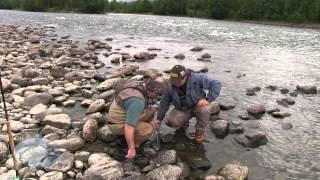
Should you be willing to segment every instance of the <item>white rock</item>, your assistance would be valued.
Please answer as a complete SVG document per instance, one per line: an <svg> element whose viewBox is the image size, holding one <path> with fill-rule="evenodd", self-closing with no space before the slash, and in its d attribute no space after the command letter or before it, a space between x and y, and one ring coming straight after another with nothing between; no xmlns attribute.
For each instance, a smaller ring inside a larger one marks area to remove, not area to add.
<svg viewBox="0 0 320 180"><path fill-rule="evenodd" d="M32 108L29 113L32 115L40 114L40 113L44 112L47 108L47 106L43 104L38 104Z"/></svg>

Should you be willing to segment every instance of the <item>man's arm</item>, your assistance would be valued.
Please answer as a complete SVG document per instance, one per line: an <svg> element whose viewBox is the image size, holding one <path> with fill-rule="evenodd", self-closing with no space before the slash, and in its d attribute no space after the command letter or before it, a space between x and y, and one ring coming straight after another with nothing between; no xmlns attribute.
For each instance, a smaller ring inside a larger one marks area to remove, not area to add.
<svg viewBox="0 0 320 180"><path fill-rule="evenodd" d="M169 108L171 101L170 90L167 90L163 95L161 99L159 107L157 116L157 120L162 121L164 119L165 115Z"/></svg>
<svg viewBox="0 0 320 180"><path fill-rule="evenodd" d="M219 95L221 90L221 85L220 81L219 81L208 76L204 74L203 74L199 76L201 76L202 87L209 90L207 97L209 102L211 102L215 100Z"/></svg>
<svg viewBox="0 0 320 180"><path fill-rule="evenodd" d="M135 146L134 137L135 127L138 122L139 118L143 112L145 106L143 100L137 97L131 97L129 98L124 100L123 105L127 112L126 122L124 130L125 137L128 145L128 153L126 157L129 158L134 158L136 154L135 150Z"/></svg>

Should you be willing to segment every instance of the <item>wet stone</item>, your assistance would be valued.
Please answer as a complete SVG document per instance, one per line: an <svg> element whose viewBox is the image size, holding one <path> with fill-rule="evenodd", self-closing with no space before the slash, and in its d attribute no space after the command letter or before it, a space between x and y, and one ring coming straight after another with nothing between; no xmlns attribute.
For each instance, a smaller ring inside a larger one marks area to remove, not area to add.
<svg viewBox="0 0 320 180"><path fill-rule="evenodd" d="M177 159L177 154L175 150L166 150L168 151L163 151L159 152L155 158L153 160L154 163L158 165L171 164L172 164L176 163Z"/></svg>
<svg viewBox="0 0 320 180"><path fill-rule="evenodd" d="M199 47L195 47L189 50L191 51L198 52L203 51L203 48Z"/></svg>
<svg viewBox="0 0 320 180"><path fill-rule="evenodd" d="M285 88L281 88L280 90L281 94L288 94L289 93L289 89Z"/></svg>
<svg viewBox="0 0 320 180"><path fill-rule="evenodd" d="M233 162L235 163L227 164L222 168L219 170L218 175L219 175L223 177L227 180L234 180L247 179L248 174L248 170L249 171L247 166L243 166L238 162Z"/></svg>
<svg viewBox="0 0 320 180"><path fill-rule="evenodd" d="M219 105L222 110L229 110L234 108L235 106L235 104L231 102L227 102L223 101L225 102L219 102Z"/></svg>
<svg viewBox="0 0 320 180"><path fill-rule="evenodd" d="M271 90L271 91L275 91L277 88L277 86L273 85L268 85L270 86L266 86L265 88Z"/></svg>
<svg viewBox="0 0 320 180"><path fill-rule="evenodd" d="M291 114L287 112L275 112L271 113L272 116L276 118L283 118L291 116Z"/></svg>
<svg viewBox="0 0 320 180"><path fill-rule="evenodd" d="M309 94L317 94L317 87L315 86L307 85L299 86L299 84L296 88L297 91L302 93Z"/></svg>
<svg viewBox="0 0 320 180"><path fill-rule="evenodd" d="M254 104L256 105L252 105L247 108L247 110L248 114L249 114L255 117L256 118L260 118L266 111L266 109L264 105L260 104Z"/></svg>
<svg viewBox="0 0 320 180"><path fill-rule="evenodd" d="M178 54L174 56L174 58L182 60L183 59L185 59L185 55L183 54Z"/></svg>
<svg viewBox="0 0 320 180"><path fill-rule="evenodd" d="M268 112L266 113L271 114L275 112L280 112L280 109L278 108L273 108L266 111Z"/></svg>
<svg viewBox="0 0 320 180"><path fill-rule="evenodd" d="M211 168L211 164L209 160L200 158L201 159L197 158L192 160L191 161L190 167L193 169L206 170L207 170Z"/></svg>
<svg viewBox="0 0 320 180"><path fill-rule="evenodd" d="M250 119L248 115L238 115L238 117L242 120L250 120Z"/></svg>
<svg viewBox="0 0 320 180"><path fill-rule="evenodd" d="M288 121L285 121L281 123L282 129L287 130L294 128L293 127L292 123Z"/></svg>
<svg viewBox="0 0 320 180"><path fill-rule="evenodd" d="M53 171L66 172L71 169L74 163L74 156L73 154L69 152L66 152L61 155L48 166L47 166L44 168L48 171Z"/></svg>
<svg viewBox="0 0 320 180"><path fill-rule="evenodd" d="M295 100L292 98L288 98L290 97L281 99L281 101L283 101L290 105L291 105L295 104Z"/></svg>
<svg viewBox="0 0 320 180"><path fill-rule="evenodd" d="M228 134L229 122L225 120L219 120L212 122L210 126L210 127L212 131L216 136L217 137L222 138L226 136Z"/></svg>

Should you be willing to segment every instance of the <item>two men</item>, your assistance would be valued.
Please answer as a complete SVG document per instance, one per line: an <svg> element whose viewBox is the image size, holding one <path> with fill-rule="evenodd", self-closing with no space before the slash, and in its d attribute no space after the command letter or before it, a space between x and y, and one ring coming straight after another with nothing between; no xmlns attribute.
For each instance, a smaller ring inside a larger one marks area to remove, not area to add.
<svg viewBox="0 0 320 180"><path fill-rule="evenodd" d="M195 141L201 144L204 140L204 131L207 125L210 115L219 111L219 105L213 101L219 96L221 88L221 83L203 74L199 74L180 65L177 65L172 68L170 76L170 85L167 89L166 82L162 77L156 77L146 82L134 82L128 83L124 86L116 90L116 94L109 111L110 120L108 122L110 130L115 134L120 135L125 135L128 146L127 158L134 158L136 155L136 148L149 139L155 134L155 128L160 127L161 121L165 119L166 124L177 129L184 129L188 127L188 123L191 118L195 116L197 120L195 136ZM158 111L157 120L153 120L156 111L155 108L150 108L148 102L150 98L155 98L162 95L162 97ZM171 103L175 108L168 113L167 112ZM208 89L208 93L204 92Z"/></svg>

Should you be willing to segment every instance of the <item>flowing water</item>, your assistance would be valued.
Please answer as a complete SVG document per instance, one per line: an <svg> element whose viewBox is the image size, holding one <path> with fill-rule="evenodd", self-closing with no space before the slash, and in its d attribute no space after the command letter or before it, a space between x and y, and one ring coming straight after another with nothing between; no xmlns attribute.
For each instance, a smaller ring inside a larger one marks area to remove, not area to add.
<svg viewBox="0 0 320 180"><path fill-rule="evenodd" d="M275 85L287 88L293 91L297 85L315 85L320 87L320 31L313 29L304 29L223 21L210 20L194 18L120 14L96 15L53 13L36 13L12 11L0 11L0 23L27 26L38 26L51 25L56 26L58 35L71 35L72 39L84 42L88 39L99 39L104 40L107 36L115 39L109 43L115 49L119 48L121 52L127 52L131 53L151 47L160 48L157 59L139 64L142 69L149 68L156 68L164 71L176 64L183 64L190 68L197 69L204 67L209 67L209 74L222 81L223 87L219 101L225 100L234 102L237 107L233 110L222 112L221 116L226 119L240 121L237 116L246 112L246 107L251 104L258 103L265 104L267 108L278 107L276 100L286 96L281 94L278 90L273 92L264 88L268 85ZM222 140L216 139L210 131L206 131L206 138L211 142L205 143L205 151L198 152L210 159L213 167L205 173L213 174L224 164L236 160L249 167L249 179L320 179L320 141L318 136L320 132L320 104L320 95L300 95L295 98L296 105L279 108L293 114L284 120L293 123L293 128L289 130L282 130L281 121L266 114L259 122L260 130L266 132L269 141L267 145L254 149L246 149L236 143L231 134ZM262 91L255 96L246 96L245 89L254 86L262 86ZM206 52L212 55L212 62L201 62L196 59ZM172 57L178 53L186 54L186 60L177 60ZM195 46L200 46L206 49L202 52L191 52L190 49ZM132 48L125 48L125 45L132 45ZM104 62L109 66L115 67L108 62ZM167 131L164 127L161 131ZM191 152L189 155L198 153ZM191 121L191 126L195 123ZM239 78L236 77L245 74Z"/></svg>

